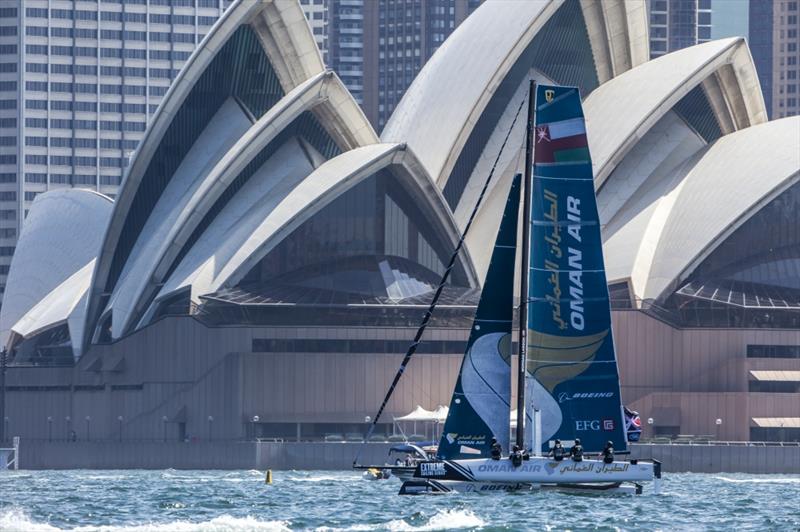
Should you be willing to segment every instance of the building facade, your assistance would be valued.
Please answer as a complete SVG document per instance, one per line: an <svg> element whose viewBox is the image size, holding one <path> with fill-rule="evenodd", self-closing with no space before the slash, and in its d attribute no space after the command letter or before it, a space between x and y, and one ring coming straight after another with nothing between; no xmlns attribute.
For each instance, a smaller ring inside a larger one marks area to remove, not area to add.
<svg viewBox="0 0 800 532"><path fill-rule="evenodd" d="M167 2L157 0L85 2L32 0L24 2L5 0L0 3L0 87L2 91L0 177L0 291L4 290L9 261L28 210L35 197L44 191L68 187L94 190L113 198L116 194L129 159L173 80L193 51L230 2L226 0L175 1Z"/></svg>
<svg viewBox="0 0 800 532"><path fill-rule="evenodd" d="M800 95L797 90L800 85L798 58L800 54L800 8L796 0L774 0L769 2L751 2L749 16L751 47L754 61L758 71L768 112L772 119L800 115Z"/></svg>
<svg viewBox="0 0 800 532"><path fill-rule="evenodd" d="M329 64L328 49L328 45L330 6L333 0L300 0L301 7L310 25L314 39L318 46L322 54L324 63Z"/></svg>
<svg viewBox="0 0 800 532"><path fill-rule="evenodd" d="M325 62L338 73L375 128L381 130L404 93L422 67L455 28L480 4L481 0L379 0L328 0L330 17L329 60Z"/></svg>
<svg viewBox="0 0 800 532"><path fill-rule="evenodd" d="M650 49L652 59L670 52L711 40L712 36L712 0L649 0L650 15Z"/></svg>

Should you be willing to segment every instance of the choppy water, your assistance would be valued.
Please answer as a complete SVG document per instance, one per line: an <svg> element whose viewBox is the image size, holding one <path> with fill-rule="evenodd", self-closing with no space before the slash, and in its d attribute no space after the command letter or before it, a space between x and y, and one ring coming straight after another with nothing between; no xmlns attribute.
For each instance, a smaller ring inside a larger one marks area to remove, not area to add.
<svg viewBox="0 0 800 532"><path fill-rule="evenodd" d="M546 530L800 530L800 476L783 476L666 474L660 495L624 496L568 495L550 492L482 495L476 494L412 497L397 497L398 480L369 482L352 472L275 472L273 485L265 486L263 471L209 472L211 471L70 471L0 472L0 531L47 532L70 530L85 532L143 532L325 530Z"/></svg>

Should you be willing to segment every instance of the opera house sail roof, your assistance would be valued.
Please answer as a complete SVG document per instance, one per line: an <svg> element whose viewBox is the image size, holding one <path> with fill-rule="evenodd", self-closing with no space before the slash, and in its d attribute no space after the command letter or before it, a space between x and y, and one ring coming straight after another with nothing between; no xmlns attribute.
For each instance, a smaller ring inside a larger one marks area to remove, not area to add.
<svg viewBox="0 0 800 532"><path fill-rule="evenodd" d="M133 157L116 201L80 190L49 191L34 201L13 260L0 317L1 342L27 357L41 345L59 346L60 358L80 357L93 343L116 341L169 314L225 315L227 320L256 319L241 309L307 307L352 310L370 308L416 309L434 285L490 170L497 170L446 294L453 313L473 306L489 261L488 236L495 234L513 175L522 169L523 109L528 78L579 86L584 100L610 284L623 291L632 306L648 300L669 306L677 297L702 299L711 285L747 294L756 290L800 290L784 281L800 259L796 233L771 235L782 249L771 261L736 255L726 243L752 229L764 215L793 205L800 166L800 118L768 122L750 53L742 38L713 41L648 61L647 22L643 3L612 0L602 3L568 0L490 0L482 4L446 41L413 81L379 138L335 72L326 70L302 10L296 0L235 1L201 43L170 88ZM77 221L79 228L65 231L65 220ZM259 320L278 319L278 314L264 311ZM297 312L291 319L312 319Z"/></svg>

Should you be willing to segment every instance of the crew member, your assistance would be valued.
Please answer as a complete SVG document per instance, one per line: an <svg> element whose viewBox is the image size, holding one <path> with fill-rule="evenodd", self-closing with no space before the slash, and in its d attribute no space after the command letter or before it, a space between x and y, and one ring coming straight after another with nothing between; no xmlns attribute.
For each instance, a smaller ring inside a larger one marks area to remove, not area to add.
<svg viewBox="0 0 800 532"><path fill-rule="evenodd" d="M562 445L560 439L556 439L553 447L550 452L550 456L556 461L562 461L566 452Z"/></svg>
<svg viewBox="0 0 800 532"><path fill-rule="evenodd" d="M570 448L570 455L573 461L578 462L583 461L583 450L580 439L576 437L574 445Z"/></svg>
<svg viewBox="0 0 800 532"><path fill-rule="evenodd" d="M510 458L514 467L518 467L522 464L523 456L521 450L519 446L515 444L512 452Z"/></svg>
<svg viewBox="0 0 800 532"><path fill-rule="evenodd" d="M500 460L502 453L502 448L496 438L492 438L491 445L491 458L494 460Z"/></svg>
<svg viewBox="0 0 800 532"><path fill-rule="evenodd" d="M613 445L612 441L608 441L602 451L601 455L604 463L609 464L614 463L614 452Z"/></svg>

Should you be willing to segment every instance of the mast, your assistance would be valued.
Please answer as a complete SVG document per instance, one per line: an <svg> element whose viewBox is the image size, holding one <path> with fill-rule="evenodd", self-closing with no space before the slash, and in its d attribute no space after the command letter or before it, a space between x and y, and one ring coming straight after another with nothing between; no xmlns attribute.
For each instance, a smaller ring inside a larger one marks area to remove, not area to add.
<svg viewBox="0 0 800 532"><path fill-rule="evenodd" d="M532 190L533 139L534 125L536 80L530 80L526 134L525 169L522 191L523 205L521 255L520 295L519 318L519 335L518 344L519 348L517 386L517 419L516 444L520 450L524 450L524 426L526 414L525 398L526 373L528 344L527 340L528 320L528 295L531 209L530 201Z"/></svg>

